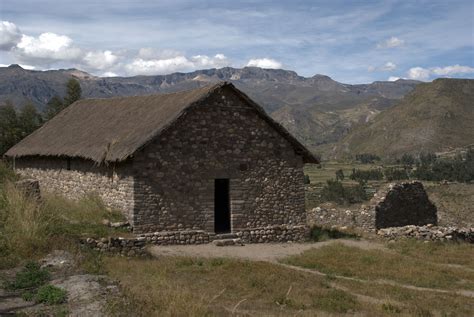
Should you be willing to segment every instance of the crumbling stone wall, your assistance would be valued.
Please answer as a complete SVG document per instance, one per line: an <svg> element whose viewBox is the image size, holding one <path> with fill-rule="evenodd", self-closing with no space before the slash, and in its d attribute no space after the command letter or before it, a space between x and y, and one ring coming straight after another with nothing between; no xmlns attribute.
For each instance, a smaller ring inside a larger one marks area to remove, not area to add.
<svg viewBox="0 0 474 317"><path fill-rule="evenodd" d="M399 227L409 225L416 225L420 226L428 224L437 225L437 210L435 205L429 201L428 197L423 187L422 183L416 181L397 184L390 184L381 188L367 204L363 204L359 209L353 210L346 208L336 208L327 203L308 211L308 221L309 225L336 226L341 227L345 226L371 230L390 227Z"/></svg>
<svg viewBox="0 0 474 317"><path fill-rule="evenodd" d="M435 205L429 200L421 182L413 182L397 184L391 187L385 198L375 208L375 224L376 228L399 227L409 225L413 225L420 226L430 224L437 225L437 210Z"/></svg>

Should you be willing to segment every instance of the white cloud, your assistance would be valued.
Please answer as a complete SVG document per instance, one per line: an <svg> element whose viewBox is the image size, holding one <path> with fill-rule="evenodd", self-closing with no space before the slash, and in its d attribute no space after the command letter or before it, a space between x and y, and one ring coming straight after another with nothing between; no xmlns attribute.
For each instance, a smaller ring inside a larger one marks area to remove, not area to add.
<svg viewBox="0 0 474 317"><path fill-rule="evenodd" d="M392 71L396 69L397 67L398 66L394 63L392 62L388 62L384 64L380 69L383 71Z"/></svg>
<svg viewBox="0 0 474 317"><path fill-rule="evenodd" d="M412 67L414 68L410 68L407 74L408 78L418 80L427 80L430 76L430 71L431 70L420 67Z"/></svg>
<svg viewBox="0 0 474 317"><path fill-rule="evenodd" d="M381 42L377 44L377 48L393 48L398 47L404 44L404 40L392 36L392 37Z"/></svg>
<svg viewBox="0 0 474 317"><path fill-rule="evenodd" d="M449 77L454 75L463 74L469 74L474 73L474 68L469 66L462 66L457 64L449 66L441 67L436 67L428 68L416 67L410 68L407 74L408 78L412 79L421 80L427 80L433 76L442 76Z"/></svg>
<svg viewBox="0 0 474 317"><path fill-rule="evenodd" d="M388 81L396 81L400 79L400 77L392 76L391 75L388 79Z"/></svg>
<svg viewBox="0 0 474 317"><path fill-rule="evenodd" d="M397 67L398 66L394 63L389 61L390 62L387 62L383 65L377 67L372 65L368 67L368 72L381 71L389 71L387 72L394 71Z"/></svg>
<svg viewBox="0 0 474 317"><path fill-rule="evenodd" d="M106 72L102 74L101 73L101 77L117 77L118 75L118 74L108 71L110 72Z"/></svg>
<svg viewBox="0 0 474 317"><path fill-rule="evenodd" d="M211 67L212 68L220 68L229 65L229 61L225 55L223 54L217 54L213 57L210 57L206 55L197 55L192 57L191 59L194 64L194 68L199 68L203 67L207 68Z"/></svg>
<svg viewBox="0 0 474 317"><path fill-rule="evenodd" d="M142 57L145 56L156 56L155 52L145 49L147 50L140 50L138 56L130 63L125 65L125 71L131 75L151 75L166 74L179 71L188 71L201 68L217 68L227 66L230 62L224 54L216 54L213 58L206 55L196 55L189 58L183 55L179 55L171 57L158 59L160 58L148 59Z"/></svg>
<svg viewBox="0 0 474 317"><path fill-rule="evenodd" d="M247 64L246 66L253 67L257 67L269 69L277 69L282 68L282 64L279 62L273 59L269 58L261 58L259 59L250 59Z"/></svg>
<svg viewBox="0 0 474 317"><path fill-rule="evenodd" d="M0 50L9 50L17 44L20 40L22 35L18 27L13 23L6 21L1 21L0 24Z"/></svg>
<svg viewBox="0 0 474 317"><path fill-rule="evenodd" d="M23 34L20 42L19 42L14 50L19 54L22 59L37 61L42 60L51 62L57 60L70 61L79 59L83 52L78 48L72 46L72 40L68 36L55 34L55 33L48 32L40 34L37 38Z"/></svg>
<svg viewBox="0 0 474 317"><path fill-rule="evenodd" d="M112 67L116 62L118 60L118 56L114 55L111 51L107 50L106 51L102 51L90 52L86 53L84 60L87 65L95 69L102 70Z"/></svg>
<svg viewBox="0 0 474 317"><path fill-rule="evenodd" d="M434 74L442 76L448 76L458 74L470 73L474 73L474 68L472 67L466 66L462 66L458 64L455 65L443 67L436 67L431 69Z"/></svg>
<svg viewBox="0 0 474 317"><path fill-rule="evenodd" d="M193 67L193 63L183 56L176 56L176 57L165 59L155 59L147 60L140 58L136 58L130 63L125 66L127 73L133 75L153 75L164 74L192 68Z"/></svg>

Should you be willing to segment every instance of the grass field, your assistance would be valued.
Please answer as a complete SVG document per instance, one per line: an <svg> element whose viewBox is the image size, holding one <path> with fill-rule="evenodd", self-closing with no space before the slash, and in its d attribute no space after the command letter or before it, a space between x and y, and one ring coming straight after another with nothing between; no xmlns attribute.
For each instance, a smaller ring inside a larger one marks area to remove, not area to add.
<svg viewBox="0 0 474 317"><path fill-rule="evenodd" d="M125 294L122 298L110 303L110 311L124 316L133 312L141 316L331 316L349 315L370 316L470 316L474 308L474 292L469 296L455 294L460 290L474 290L473 258L474 246L466 244L426 243L406 241L393 244L381 250L366 250L354 247L345 247L336 243L281 260L288 266L274 263L218 258L163 257L158 259L127 259L119 257L105 258L104 265L106 273L118 280ZM326 273L327 276L312 274L311 269ZM310 268L309 272L299 271L298 267ZM337 276L351 277L356 279L345 279ZM411 288L418 286L426 289Z"/></svg>

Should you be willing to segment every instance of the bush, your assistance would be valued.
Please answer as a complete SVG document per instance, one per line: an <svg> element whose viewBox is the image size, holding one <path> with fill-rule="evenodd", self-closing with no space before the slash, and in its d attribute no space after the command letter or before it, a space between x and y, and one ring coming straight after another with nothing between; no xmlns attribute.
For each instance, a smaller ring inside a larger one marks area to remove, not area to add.
<svg viewBox="0 0 474 317"><path fill-rule="evenodd" d="M345 177L344 173L342 169L339 169L335 172L336 180L341 181L343 181Z"/></svg>
<svg viewBox="0 0 474 317"><path fill-rule="evenodd" d="M330 228L326 228L318 226L313 226L312 228L311 226L310 236L311 240L316 241L325 241L331 239L337 239L344 238L357 239L358 237L357 235L350 233L343 232L336 229Z"/></svg>
<svg viewBox="0 0 474 317"><path fill-rule="evenodd" d="M356 156L356 160L364 164L371 164L375 162L376 161L380 161L380 157L376 155L367 153L362 153L364 154L357 154Z"/></svg>
<svg viewBox="0 0 474 317"><path fill-rule="evenodd" d="M55 286L51 285L45 285L41 287L40 287L37 292L34 298L37 303L44 303L50 305L55 305L60 304L66 302L67 296L67 292L64 290Z"/></svg>
<svg viewBox="0 0 474 317"><path fill-rule="evenodd" d="M395 168L393 167L389 167L384 169L385 178L389 181L400 180L404 180L409 179L409 175L406 169Z"/></svg>
<svg viewBox="0 0 474 317"><path fill-rule="evenodd" d="M360 181L377 180L379 180L383 179L383 175L382 171L378 169L362 170L356 169L352 169L352 173L349 177L353 180Z"/></svg>
<svg viewBox="0 0 474 317"><path fill-rule="evenodd" d="M10 285L10 288L15 289L24 289L37 287L44 284L45 282L49 280L50 276L49 272L45 269L42 269L38 263L34 262L28 262L23 269L16 274L15 279Z"/></svg>
<svg viewBox="0 0 474 317"><path fill-rule="evenodd" d="M368 199L364 186L364 182L359 182L359 184L355 186L344 187L340 181L334 180L328 180L326 184L323 188L321 194L321 198L325 201L332 201L340 204L349 203L356 203L361 202Z"/></svg>

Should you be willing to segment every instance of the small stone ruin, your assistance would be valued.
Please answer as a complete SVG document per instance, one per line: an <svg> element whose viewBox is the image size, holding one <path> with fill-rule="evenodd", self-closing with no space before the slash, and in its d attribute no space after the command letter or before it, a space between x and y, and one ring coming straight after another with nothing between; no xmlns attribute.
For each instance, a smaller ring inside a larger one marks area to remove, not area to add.
<svg viewBox="0 0 474 317"><path fill-rule="evenodd" d="M400 227L408 225L422 226L428 224L437 225L437 207L429 200L427 195L421 182L415 181L413 182L397 184L389 187L389 190L386 195L375 207L375 227L378 229L392 227Z"/></svg>
<svg viewBox="0 0 474 317"><path fill-rule="evenodd" d="M369 230L373 230L391 227L399 227L409 225L423 226L428 224L437 225L437 207L429 200L421 182L415 181L388 185L381 188L368 203L363 205L357 210L334 208L327 209L322 206L314 208L308 212L308 221L310 225L334 226L339 227L354 227Z"/></svg>

